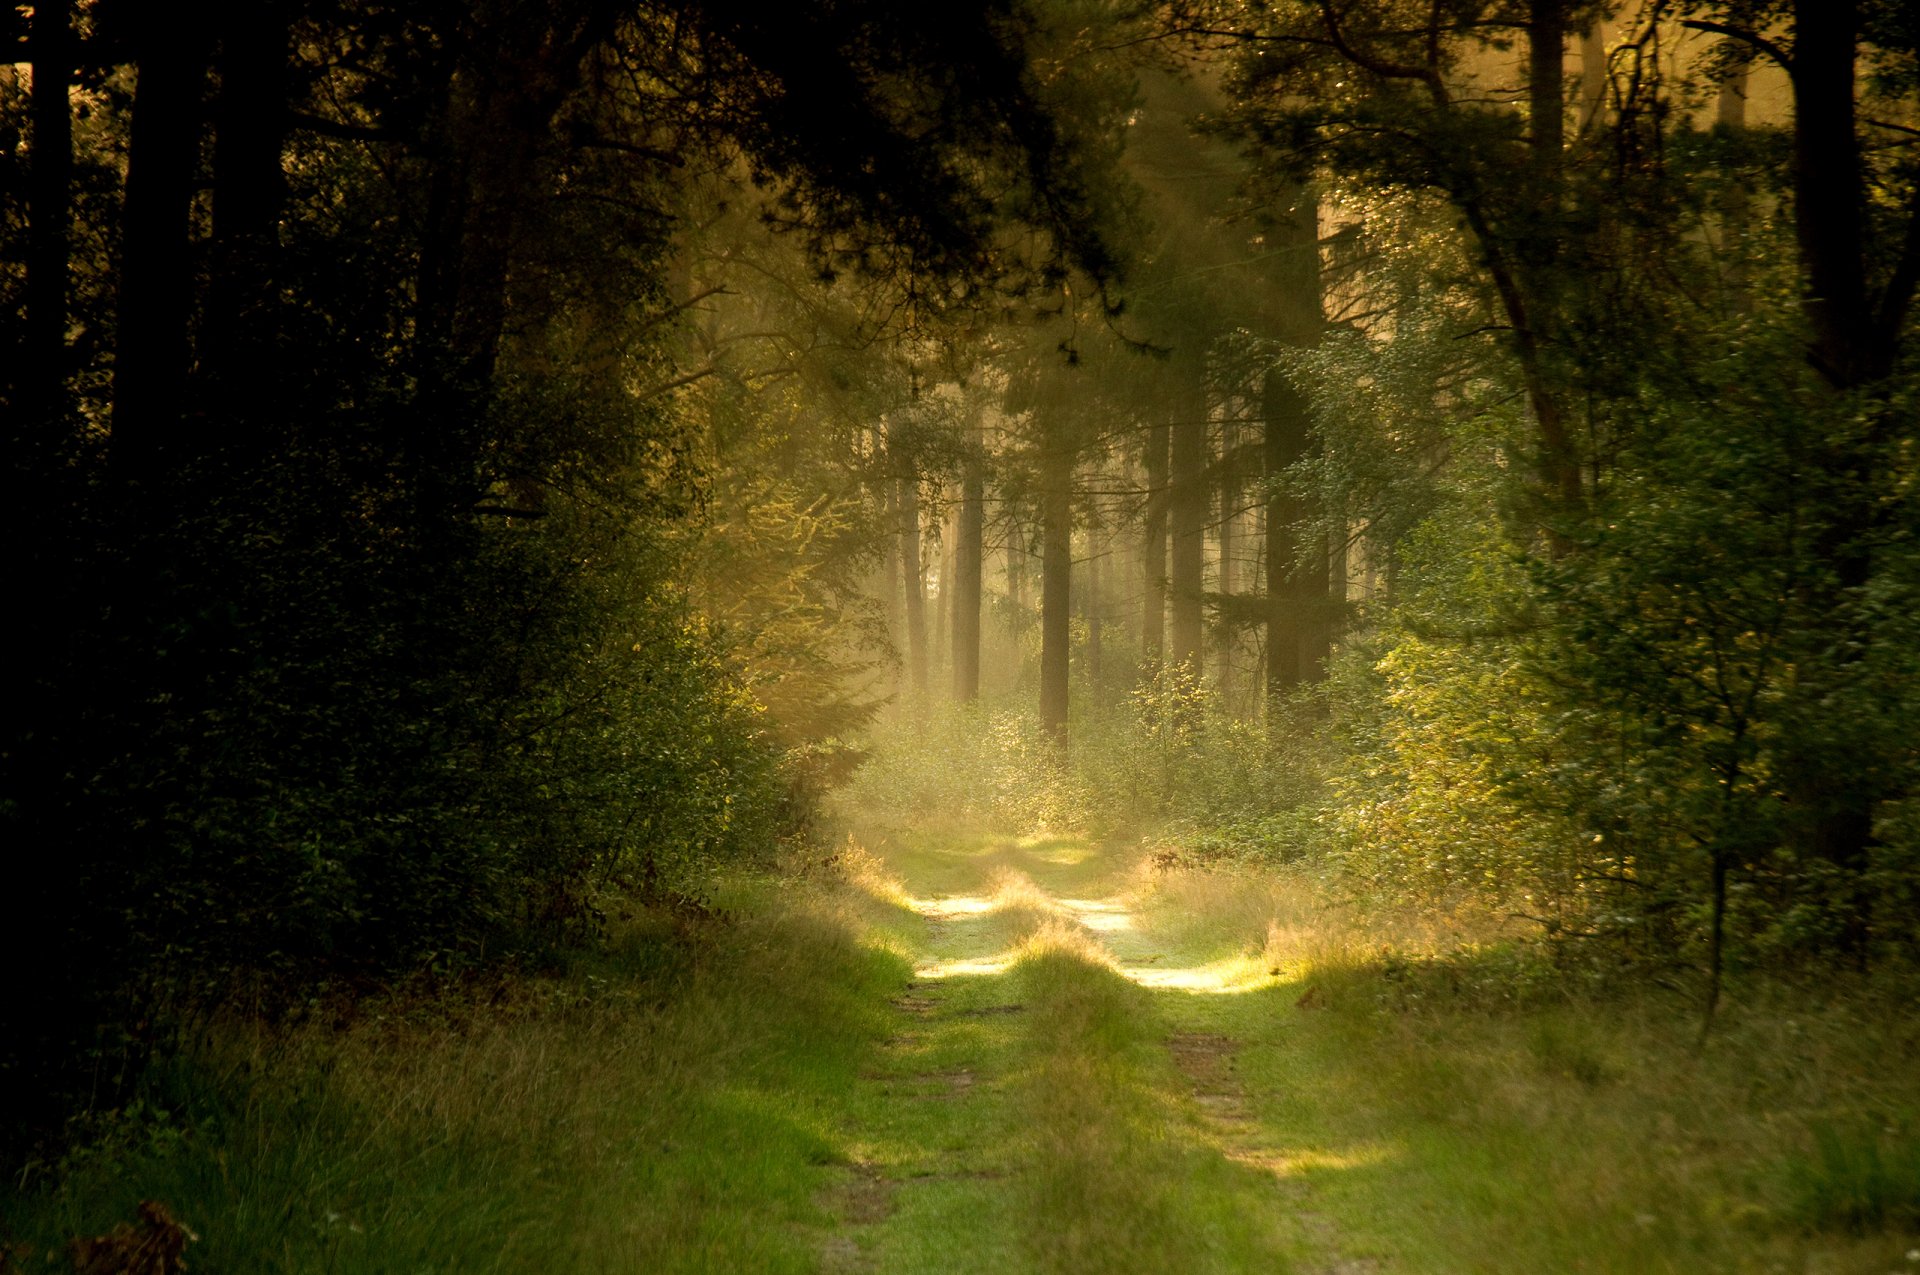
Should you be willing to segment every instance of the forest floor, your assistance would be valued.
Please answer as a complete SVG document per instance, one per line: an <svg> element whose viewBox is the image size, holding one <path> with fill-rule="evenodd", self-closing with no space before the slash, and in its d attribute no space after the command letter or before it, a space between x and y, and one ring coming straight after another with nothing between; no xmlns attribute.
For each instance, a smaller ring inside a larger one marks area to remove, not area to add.
<svg viewBox="0 0 1920 1275"><path fill-rule="evenodd" d="M1151 867L1144 852L1063 838L920 834L848 846L832 870L735 886L727 920L673 939L675 921L643 915L623 923L622 940L521 1007L479 1008L459 1019L379 1015L299 1041L216 1032L147 1105L55 1173L0 1194L0 1238L22 1270L44 1269L68 1236L101 1234L154 1198L196 1230L192 1271L429 1271L1145 1273L1758 1272L1864 1275L1920 1271L1920 1239L1870 1212L1914 1199L1915 1023L1858 1001L1734 1010L1704 1055L1676 1002L1504 997L1514 972L1429 956L1476 950L1445 916L1393 933L1361 925L1296 881Z"/></svg>

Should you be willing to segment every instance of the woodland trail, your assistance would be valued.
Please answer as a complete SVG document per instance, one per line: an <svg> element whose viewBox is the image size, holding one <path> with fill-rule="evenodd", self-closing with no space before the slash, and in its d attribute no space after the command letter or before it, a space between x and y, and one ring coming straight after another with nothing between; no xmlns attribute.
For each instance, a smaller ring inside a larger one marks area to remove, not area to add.
<svg viewBox="0 0 1920 1275"><path fill-rule="evenodd" d="M838 1222L820 1243L825 1269L838 1272L1127 1271L1282 1271L1355 1273L1389 1269L1333 1223L1322 1202L1327 1181L1380 1160L1380 1149L1321 1131L1278 1075L1299 991L1267 963L1259 930L1168 914L1150 905L1150 877L1139 859L1063 838L961 840L889 847L882 855L899 903L916 917L912 980L894 1000L894 1030L861 1074L854 1156L824 1202Z"/></svg>
<svg viewBox="0 0 1920 1275"><path fill-rule="evenodd" d="M740 876L695 929L654 910L620 919L608 942L524 1008L460 1022L383 1020L261 1049L255 1038L214 1039L172 1077L168 1110L187 1115L77 1160L62 1187L0 1193L0 1246L58 1256L72 1236L99 1236L155 1199L199 1233L191 1269L212 1272L576 1272L591 1275L1546 1275L1880 1275L1920 1271L1920 1233L1891 1227L1836 1234L1792 1224L1792 1184L1860 1185L1796 1154L1795 1130L1827 1115L1844 1085L1898 1113L1910 1106L1912 1034L1841 1007L1729 1021L1725 1046L1702 1056L1693 1019L1669 1003L1514 997L1515 965L1435 912L1406 922L1331 906L1319 882L1262 872L1153 871L1141 851L1067 839L918 832L850 847L832 871Z"/></svg>

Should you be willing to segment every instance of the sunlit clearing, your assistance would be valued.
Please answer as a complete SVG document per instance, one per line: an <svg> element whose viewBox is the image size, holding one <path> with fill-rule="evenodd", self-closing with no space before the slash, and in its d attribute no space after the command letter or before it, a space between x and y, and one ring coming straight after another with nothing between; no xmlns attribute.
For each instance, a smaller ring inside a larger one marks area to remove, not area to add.
<svg viewBox="0 0 1920 1275"><path fill-rule="evenodd" d="M1143 967L1122 968L1120 972L1126 977L1144 987L1201 994L1240 994L1260 990L1279 981L1258 954L1237 956L1195 967L1170 969Z"/></svg>

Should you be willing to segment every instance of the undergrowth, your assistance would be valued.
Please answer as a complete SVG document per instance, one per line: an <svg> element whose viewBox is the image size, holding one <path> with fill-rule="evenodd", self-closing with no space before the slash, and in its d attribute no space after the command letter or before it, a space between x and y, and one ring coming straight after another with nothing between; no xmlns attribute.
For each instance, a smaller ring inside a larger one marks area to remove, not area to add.
<svg viewBox="0 0 1920 1275"><path fill-rule="evenodd" d="M199 1237L186 1256L192 1271L810 1271L813 1251L803 1234L776 1226L743 1234L729 1219L743 1209L793 1225L818 1223L813 1167L842 1155L832 1129L794 1113L792 1095L843 1084L886 1021L883 993L901 978L899 959L871 936L884 933L886 909L874 903L857 927L848 912L867 896L789 881L775 909L768 883L730 886L726 916L698 920L646 909L615 923L609 943L559 974L504 983L499 997L475 1001L393 1001L350 1022L274 1031L238 1019L217 1024L171 1062L148 1072L134 1101L77 1129L69 1152L0 1190L0 1246L29 1270L58 1259L73 1238L102 1235L134 1216L143 1200L158 1200Z"/></svg>

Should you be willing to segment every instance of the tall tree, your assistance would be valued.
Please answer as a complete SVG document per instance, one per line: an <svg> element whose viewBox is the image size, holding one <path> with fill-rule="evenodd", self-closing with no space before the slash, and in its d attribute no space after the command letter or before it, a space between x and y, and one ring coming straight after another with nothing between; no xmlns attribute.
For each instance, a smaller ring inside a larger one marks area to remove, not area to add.
<svg viewBox="0 0 1920 1275"><path fill-rule="evenodd" d="M1042 638L1039 705L1041 726L1057 744L1065 744L1069 711L1072 559L1072 513L1076 449L1070 431L1056 422L1041 428L1040 502L1042 531Z"/></svg>
<svg viewBox="0 0 1920 1275"><path fill-rule="evenodd" d="M1143 466L1146 490L1141 539L1141 558L1144 577L1142 591L1143 604L1141 639L1143 660L1149 667L1159 664L1165 651L1168 586L1167 540L1171 430L1165 419L1157 417L1144 432Z"/></svg>
<svg viewBox="0 0 1920 1275"><path fill-rule="evenodd" d="M31 165L28 176L27 332L18 369L20 400L31 423L24 433L42 447L52 446L64 421L67 395L73 152L72 110L69 98L75 60L71 0L36 4L32 27Z"/></svg>
<svg viewBox="0 0 1920 1275"><path fill-rule="evenodd" d="M1197 675L1203 670L1205 531L1210 501L1208 394L1203 352L1190 352L1180 359L1177 405L1170 424L1169 515L1170 568L1169 587L1171 610L1169 660Z"/></svg>
<svg viewBox="0 0 1920 1275"><path fill-rule="evenodd" d="M984 429L977 413L970 423L962 465L961 494L956 520L955 569L953 583L952 634L953 694L962 703L977 699L980 687L980 623L984 537L985 474Z"/></svg>
<svg viewBox="0 0 1920 1275"><path fill-rule="evenodd" d="M125 478L161 480L156 463L181 459L181 427L190 353L194 253L191 240L192 199L198 183L203 94L207 78L209 36L199 15L143 6L134 11L129 32L136 73L122 218L112 423L114 456Z"/></svg>
<svg viewBox="0 0 1920 1275"><path fill-rule="evenodd" d="M907 642L909 683L914 695L924 698L928 687L929 663L924 564L919 492L920 477L910 457L895 451L899 542L900 590L903 601Z"/></svg>

